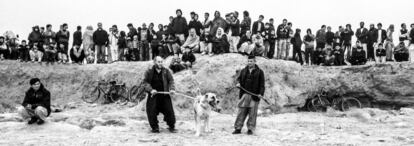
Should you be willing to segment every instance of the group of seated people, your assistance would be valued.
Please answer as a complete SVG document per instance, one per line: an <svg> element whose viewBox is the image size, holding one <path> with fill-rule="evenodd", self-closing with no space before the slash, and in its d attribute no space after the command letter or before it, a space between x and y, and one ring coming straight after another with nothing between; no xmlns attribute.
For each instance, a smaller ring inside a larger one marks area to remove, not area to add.
<svg viewBox="0 0 414 146"><path fill-rule="evenodd" d="M347 57L346 56L344 60L345 52L342 47L338 45L333 48L328 44L324 49L319 49L317 48L314 52L313 56L312 61L314 65L333 66L337 66L346 65L346 62L348 62L352 65L363 65L367 63L367 55L363 48L362 44L358 40L355 46L353 46L351 52L352 54ZM409 52L407 47L406 47L404 42L400 42L394 49L394 58L396 62L409 61ZM376 61L379 63L386 63L386 50L383 44L379 43L375 53L376 57Z"/></svg>

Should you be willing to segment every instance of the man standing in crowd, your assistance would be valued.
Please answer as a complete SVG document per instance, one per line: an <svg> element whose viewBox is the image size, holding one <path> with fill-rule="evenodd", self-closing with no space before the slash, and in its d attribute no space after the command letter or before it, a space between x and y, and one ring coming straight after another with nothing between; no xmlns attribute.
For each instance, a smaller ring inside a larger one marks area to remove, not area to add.
<svg viewBox="0 0 414 146"><path fill-rule="evenodd" d="M294 36L294 31L292 29L292 23L290 22L288 22L287 29L288 35L288 39L286 43L286 47L284 60L288 60L290 55L289 56L290 51L292 39Z"/></svg>
<svg viewBox="0 0 414 146"><path fill-rule="evenodd" d="M219 11L215 11L214 16L214 18L212 22L212 26L210 32L211 35L216 36L218 28L223 28L223 29L227 27L227 23L225 19L222 18L220 13ZM222 33L224 33L223 31Z"/></svg>
<svg viewBox="0 0 414 146"><path fill-rule="evenodd" d="M257 21L253 23L252 29L253 35L258 34L258 33L261 34L264 30L264 25L263 21L264 17L263 15L260 15L258 20Z"/></svg>
<svg viewBox="0 0 414 146"><path fill-rule="evenodd" d="M238 83L236 86L241 88L239 95L240 100L238 106L238 113L237 118L234 125L235 130L234 130L233 134L240 134L244 124L246 117L248 117L247 124L248 131L247 132L248 135L252 135L256 127L256 123L258 107L261 97L262 99L264 94L265 88L265 80L264 73L256 64L256 58L253 56L248 56L248 64L245 68L241 70L240 74L237 79ZM248 91L259 96L252 95L244 91L244 89Z"/></svg>
<svg viewBox="0 0 414 146"><path fill-rule="evenodd" d="M294 60L301 64L302 65L303 65L302 54L301 48L303 41L302 43L302 39L300 35L301 31L300 29L296 29L296 34L295 32L293 39L292 37L293 51L293 60ZM298 55L298 60L296 60L296 55ZM329 33L329 28L328 31Z"/></svg>
<svg viewBox="0 0 414 146"><path fill-rule="evenodd" d="M376 49L373 49L377 47L375 44L376 40L377 41L375 25L374 24L370 24L370 27L367 34L367 60L370 61L375 61L376 57L378 57L374 54L376 51Z"/></svg>
<svg viewBox="0 0 414 146"><path fill-rule="evenodd" d="M240 33L240 37L242 37L247 33L245 32L250 31L251 25L251 18L249 17L249 13L248 11L244 11L243 14L243 19L240 25L241 30Z"/></svg>
<svg viewBox="0 0 414 146"><path fill-rule="evenodd" d="M358 42L359 40L362 46L364 51L367 52L368 34L368 28L367 30L364 26L364 22L360 22L360 28L357 29L356 35Z"/></svg>
<svg viewBox="0 0 414 146"><path fill-rule="evenodd" d="M240 40L240 22L236 16L234 15L236 14L231 14L230 23L229 23L231 34L229 42L230 42L230 52L233 53L233 52L237 53L238 51L238 50L237 46Z"/></svg>
<svg viewBox="0 0 414 146"><path fill-rule="evenodd" d="M106 53L106 47L107 47L109 42L107 30L106 32L102 27L102 23L100 21L98 24L98 28L93 34L93 40L95 45L95 49L97 53L97 62L99 63L103 63L107 60L105 59Z"/></svg>
<svg viewBox="0 0 414 146"><path fill-rule="evenodd" d="M30 33L28 37L29 45L30 46L31 46L32 48L33 44L38 43L41 41L42 36L41 36L42 34L40 33L39 26L35 26L33 27L32 28L32 32Z"/></svg>
<svg viewBox="0 0 414 146"><path fill-rule="evenodd" d="M139 40L141 45L140 50L140 55L141 61L146 61L150 60L149 43L151 40L149 29L147 27L145 23L143 23L142 26L141 30L139 30Z"/></svg>
<svg viewBox="0 0 414 146"><path fill-rule="evenodd" d="M172 75L170 71L163 66L164 61L162 57L157 56L154 60L154 64L152 68L148 69L145 73L144 80L144 85L145 89L149 94L146 105L146 110L148 119L153 133L158 133L160 132L158 124L158 120L157 117L160 112L164 115L164 120L167 124L169 126L168 130L173 133L176 133L175 124L176 120L175 117L172 103L170 95L166 94L157 94L157 92L170 92L170 94L174 94L175 92L174 80Z"/></svg>
<svg viewBox="0 0 414 146"><path fill-rule="evenodd" d="M81 26L77 26L77 31L74 32L73 37L73 42L72 46L76 46L81 47L82 43L82 37Z"/></svg>
<svg viewBox="0 0 414 146"><path fill-rule="evenodd" d="M405 23L403 23L402 22L400 31L399 36L399 40L400 42L404 42L407 47L409 46L409 36L407 28Z"/></svg>
<svg viewBox="0 0 414 146"><path fill-rule="evenodd" d="M188 28L186 19L183 16L182 18L182 13L181 9L177 9L176 12L177 17L173 18L172 23L172 30L178 39L180 40L181 44L183 44L185 40L185 36L189 35L188 34Z"/></svg>
<svg viewBox="0 0 414 146"><path fill-rule="evenodd" d="M283 23L278 26L277 31L278 44L277 51L277 55L276 59L283 59L283 55L285 52L286 46L289 36L287 28L287 19L283 19Z"/></svg>
<svg viewBox="0 0 414 146"><path fill-rule="evenodd" d="M409 45L410 62L413 63L414 63L414 23L410 25L411 29L409 33L410 42Z"/></svg>
<svg viewBox="0 0 414 146"><path fill-rule="evenodd" d="M210 27L212 26L212 22L209 18L210 14L206 12L204 16L205 18L202 25L203 25L203 30L207 30L210 31Z"/></svg>
<svg viewBox="0 0 414 146"><path fill-rule="evenodd" d="M316 33L315 40L316 38L316 49L320 48L321 49L325 48L326 40L326 25L322 25L321 29L319 29Z"/></svg>
<svg viewBox="0 0 414 146"><path fill-rule="evenodd" d="M201 35L201 30L202 32L203 27L202 23L198 20L198 14L194 13L196 12L191 12L191 21L189 23L188 27L189 29L194 28L198 37L199 36Z"/></svg>
<svg viewBox="0 0 414 146"><path fill-rule="evenodd" d="M63 55L68 56L68 52L69 42L70 32L66 29L68 29L68 25L65 23L61 26L61 30L56 34L56 39L58 47L59 46L63 45L65 47L60 49L63 49Z"/></svg>
<svg viewBox="0 0 414 146"><path fill-rule="evenodd" d="M57 42L55 41L56 35L56 33L52 31L52 26L51 24L47 24L46 26L46 30L42 35L43 43L49 45L52 43Z"/></svg>
<svg viewBox="0 0 414 146"><path fill-rule="evenodd" d="M112 28L112 30L109 35L109 48L111 56L111 62L117 61L118 59L118 44L119 32L117 26L118 25L113 25Z"/></svg>
<svg viewBox="0 0 414 146"><path fill-rule="evenodd" d="M335 34L331 31L331 27L329 26L328 25L327 30L325 38L326 36L325 40L326 38L326 44L332 46L334 46L333 42L334 43Z"/></svg>
<svg viewBox="0 0 414 146"><path fill-rule="evenodd" d="M30 119L27 124L32 124L36 123L40 125L44 123L47 117L50 115L51 111L50 105L51 99L50 95L51 96L50 92L46 89L45 88L38 78L34 78L29 81L31 87L30 88L25 94L24 100L23 101L22 106L18 107L17 110L20 116L24 119Z"/></svg>
<svg viewBox="0 0 414 146"><path fill-rule="evenodd" d="M379 43L384 44L385 39L386 41L387 36L386 32L383 28L382 30L382 25L383 24L379 23L377 25L377 30L375 32L375 42L376 40L375 49L374 53L375 51L376 53L377 46Z"/></svg>

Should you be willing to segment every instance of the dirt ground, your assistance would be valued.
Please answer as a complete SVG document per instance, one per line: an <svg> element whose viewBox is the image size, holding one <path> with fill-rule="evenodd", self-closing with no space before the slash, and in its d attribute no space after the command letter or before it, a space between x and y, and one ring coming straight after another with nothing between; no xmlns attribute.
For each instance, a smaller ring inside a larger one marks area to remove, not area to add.
<svg viewBox="0 0 414 146"><path fill-rule="evenodd" d="M212 120L212 133L206 133L200 137L195 137L193 116L190 110L182 111L175 110L177 118L176 126L179 132L175 134L168 132L166 124L162 120L162 115L159 116L161 130L161 134L151 134L149 127L142 105L131 107L113 104L107 105L94 105L79 103L75 103L66 107L63 112L52 114L44 125L30 125L18 118L15 113L0 114L0 145L104 145L170 145L174 146L189 145L341 145L414 145L414 110L404 108L398 111L388 111L376 109L361 109L344 112L329 110L325 113L300 112L271 115L259 115L256 133L252 136L245 135L247 129L243 129L243 135L232 135L235 114L222 114L214 113Z"/></svg>

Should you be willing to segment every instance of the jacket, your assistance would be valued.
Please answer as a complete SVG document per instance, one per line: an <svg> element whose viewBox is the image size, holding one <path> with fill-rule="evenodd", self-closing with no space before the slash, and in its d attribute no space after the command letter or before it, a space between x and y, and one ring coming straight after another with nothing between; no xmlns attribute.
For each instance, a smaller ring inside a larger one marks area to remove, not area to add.
<svg viewBox="0 0 414 146"><path fill-rule="evenodd" d="M251 92L255 94L258 94L263 96L265 91L265 80L264 73L256 64L255 67L252 71L251 74L248 66L241 70L240 74L237 79L237 81L241 84L239 85L248 91ZM254 101L260 101L260 98L255 96L251 96ZM239 97L240 98L246 93L242 90L240 90ZM249 74L250 76L250 78L249 79Z"/></svg>
<svg viewBox="0 0 414 146"><path fill-rule="evenodd" d="M262 33L264 30L264 23L262 22L257 21L253 23L252 30L252 34ZM261 26L259 30L259 23Z"/></svg>
<svg viewBox="0 0 414 146"><path fill-rule="evenodd" d="M240 35L240 36L244 36L248 29L249 31L251 28L251 18L249 17L248 16L245 20L244 18L240 24L240 30L241 28Z"/></svg>
<svg viewBox="0 0 414 146"><path fill-rule="evenodd" d="M362 43L367 43L368 41L368 29L364 28L361 28L357 29L356 35L357 39L358 40Z"/></svg>
<svg viewBox="0 0 414 146"><path fill-rule="evenodd" d="M326 32L326 36L325 37L326 43L331 44L333 44L335 36L336 35L332 32Z"/></svg>
<svg viewBox="0 0 414 146"><path fill-rule="evenodd" d="M187 35L188 33L188 27L186 19L184 17L180 16L181 17L175 17L172 22L172 32L176 34L183 34Z"/></svg>
<svg viewBox="0 0 414 146"><path fill-rule="evenodd" d="M214 37L215 36L218 29L218 28L222 27L221 28L225 29L227 25L227 22L221 17L217 17L219 18L215 18L212 22L212 26L210 31L210 35L211 33ZM222 33L224 33L223 31Z"/></svg>
<svg viewBox="0 0 414 146"><path fill-rule="evenodd" d="M55 42L56 42L55 37L56 39L56 33L52 31L45 31L42 35L43 43L48 44Z"/></svg>
<svg viewBox="0 0 414 146"><path fill-rule="evenodd" d="M82 32L80 31L76 31L75 33L74 31L73 38L73 47L74 45L81 46L82 42Z"/></svg>
<svg viewBox="0 0 414 146"><path fill-rule="evenodd" d="M57 43L64 44L68 44L69 42L70 33L67 29L66 31L59 31L56 35L56 39Z"/></svg>
<svg viewBox="0 0 414 146"><path fill-rule="evenodd" d="M26 107L29 103L30 104L32 105L32 109L34 109L38 106L41 106L47 109L48 113L48 117L49 116L51 112L50 103L51 101L50 96L51 96L49 91L44 88L42 84L40 88L38 91L34 91L34 89L30 88L25 94L24 100L23 101L22 106Z"/></svg>
<svg viewBox="0 0 414 146"><path fill-rule="evenodd" d="M232 33L231 36L240 36L240 22L237 18L236 21L232 22L229 23L230 29Z"/></svg>
<svg viewBox="0 0 414 146"><path fill-rule="evenodd" d="M301 46L303 42L302 43L302 39L299 33L295 33L294 37L292 39L292 44L295 46L299 46L300 47Z"/></svg>
<svg viewBox="0 0 414 146"><path fill-rule="evenodd" d="M409 38L411 38L411 39L410 43L413 44L414 44L414 28L412 28L409 33Z"/></svg>
<svg viewBox="0 0 414 146"><path fill-rule="evenodd" d="M381 36L379 36L378 29L376 29L375 34L375 42L380 43L384 43L384 42L387 38L387 32L383 29L381 29ZM381 37L382 42L378 42L378 38Z"/></svg>
<svg viewBox="0 0 414 146"><path fill-rule="evenodd" d="M42 40L42 35L39 31L35 31L35 29L39 30L39 27L35 27L31 28L34 30L29 34L28 40L30 45L31 44L36 43L42 41L41 38Z"/></svg>
<svg viewBox="0 0 414 146"><path fill-rule="evenodd" d="M199 41L200 39L200 42L208 43L212 43L213 36L209 34L207 35L203 33L200 37Z"/></svg>
<svg viewBox="0 0 414 146"><path fill-rule="evenodd" d="M377 36L376 35L377 29L373 28L369 30L367 36L367 41L370 43L375 43L377 40Z"/></svg>
<svg viewBox="0 0 414 146"><path fill-rule="evenodd" d="M196 32L196 33L199 37L201 33L200 30L203 29L203 26L201 22L197 20L198 21L192 20L189 22L188 28L189 26L189 29L194 28Z"/></svg>
<svg viewBox="0 0 414 146"><path fill-rule="evenodd" d="M93 34L93 40L95 45L108 45L109 41L108 37L109 37L108 33L105 30L101 29L97 29Z"/></svg>
<svg viewBox="0 0 414 146"><path fill-rule="evenodd" d="M184 62L188 62L187 61L191 63L192 65L193 61L194 63L196 59L193 53L185 53L182 55L182 59L180 59Z"/></svg>
<svg viewBox="0 0 414 146"><path fill-rule="evenodd" d="M352 38L352 37L354 34L355 33L351 30L347 31L344 31L341 35L342 40L343 38L344 44L349 44L350 46Z"/></svg>
<svg viewBox="0 0 414 146"><path fill-rule="evenodd" d="M164 91L166 91L175 90L175 86L173 77L171 71L164 67L161 68L163 83ZM156 67L155 65L153 66L145 72L143 86L144 84L145 91L149 92L148 93L152 91L154 89L151 87L151 83L153 79L153 77L156 71Z"/></svg>
<svg viewBox="0 0 414 146"><path fill-rule="evenodd" d="M326 43L326 32L323 30L321 29L317 31L316 35L316 39L317 43Z"/></svg>

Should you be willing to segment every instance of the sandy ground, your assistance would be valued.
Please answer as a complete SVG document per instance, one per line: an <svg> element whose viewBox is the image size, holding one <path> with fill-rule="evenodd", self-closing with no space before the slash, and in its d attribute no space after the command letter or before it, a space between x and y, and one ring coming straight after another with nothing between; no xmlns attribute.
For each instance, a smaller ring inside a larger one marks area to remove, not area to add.
<svg viewBox="0 0 414 146"><path fill-rule="evenodd" d="M0 145L126 145L240 145L362 145L414 145L414 109L403 109L399 111L388 111L373 109L352 110L348 112L330 111L323 113L316 113L306 112L271 115L261 115L258 120L256 133L252 136L245 135L247 129L243 129L243 135L232 135L235 115L223 114L213 114L212 125L212 132L199 137L195 137L193 117L190 111L176 111L178 133L174 134L168 132L165 122L160 122L161 134L151 134L145 113L140 106L132 107L127 107L119 105L93 105L81 104L65 110L59 113L53 113L44 125L29 125L25 122L18 120L15 113L0 114ZM158 119L162 121L161 114Z"/></svg>

